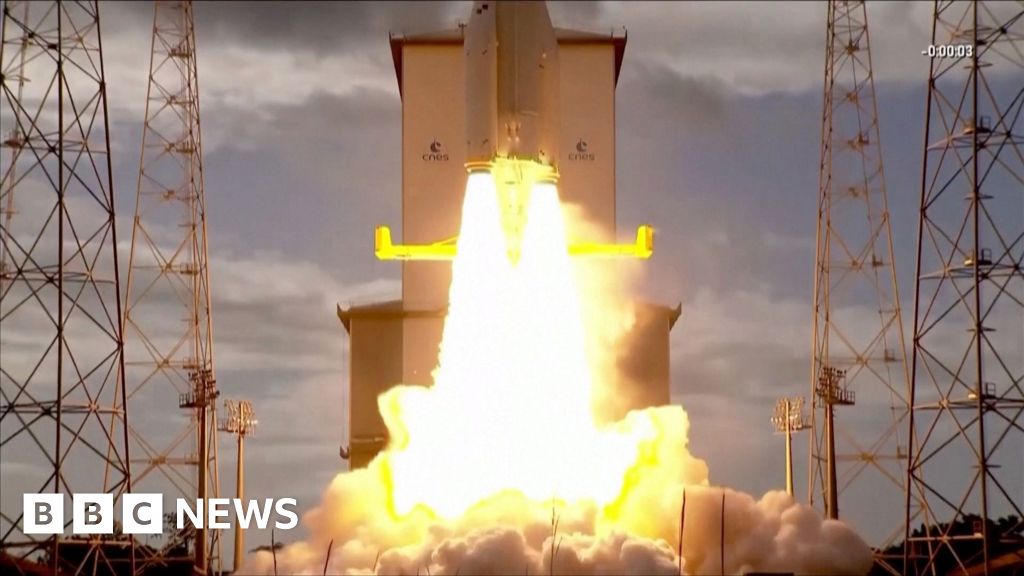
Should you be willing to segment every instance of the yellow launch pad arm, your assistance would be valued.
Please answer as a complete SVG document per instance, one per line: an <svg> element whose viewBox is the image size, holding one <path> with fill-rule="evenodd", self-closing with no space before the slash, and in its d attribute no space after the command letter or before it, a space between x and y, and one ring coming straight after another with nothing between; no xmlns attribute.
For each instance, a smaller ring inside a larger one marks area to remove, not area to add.
<svg viewBox="0 0 1024 576"><path fill-rule="evenodd" d="M375 231L375 253L377 258L381 260L453 260L456 254L456 238L428 245L408 245L402 244L396 245L392 243L391 232L387 226L378 226Z"/></svg>
<svg viewBox="0 0 1024 576"><path fill-rule="evenodd" d="M605 258L613 258L618 257L642 259L648 259L653 255L654 235L653 227L648 225L640 225L637 230L635 242L631 244L605 244L588 242L578 243L571 243L568 247L569 255L574 257Z"/></svg>
<svg viewBox="0 0 1024 576"><path fill-rule="evenodd" d="M455 259L456 251L456 238L432 244L418 245L393 244L390 229L386 226L378 226L375 231L375 256L381 260L395 260L442 261ZM568 251L570 256L588 258L627 258L648 259L653 253L653 227L644 224L637 229L635 244L606 244L587 242L569 244Z"/></svg>

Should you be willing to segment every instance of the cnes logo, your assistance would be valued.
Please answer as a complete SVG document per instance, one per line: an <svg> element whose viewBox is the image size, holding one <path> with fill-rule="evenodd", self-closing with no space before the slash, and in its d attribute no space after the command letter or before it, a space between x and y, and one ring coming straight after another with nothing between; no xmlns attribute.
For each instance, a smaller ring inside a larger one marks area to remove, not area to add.
<svg viewBox="0 0 1024 576"><path fill-rule="evenodd" d="M422 154L422 160L428 162L446 162L450 159L448 153L444 151L441 143L435 137L429 145L429 152Z"/></svg>
<svg viewBox="0 0 1024 576"><path fill-rule="evenodd" d="M241 529L248 529L253 522L258 529L266 528L273 514L286 520L276 519L274 526L278 529L287 530L297 526L296 500L292 498L253 500L243 501L239 499L217 498L196 501L194 507L182 498L177 498L175 506L176 528L184 528L186 521L196 528L227 529L233 527L229 519L233 513ZM113 495L109 493L81 493L72 495L71 517L73 534L113 534L115 511ZM155 493L126 493L121 498L121 528L124 534L160 534L163 530L163 495ZM61 534L65 531L64 494L23 494L23 533L28 534Z"/></svg>
<svg viewBox="0 0 1024 576"><path fill-rule="evenodd" d="M595 157L594 153L590 152L588 144L583 138L580 138L575 145L575 151L570 153L568 157L570 161L594 161Z"/></svg>

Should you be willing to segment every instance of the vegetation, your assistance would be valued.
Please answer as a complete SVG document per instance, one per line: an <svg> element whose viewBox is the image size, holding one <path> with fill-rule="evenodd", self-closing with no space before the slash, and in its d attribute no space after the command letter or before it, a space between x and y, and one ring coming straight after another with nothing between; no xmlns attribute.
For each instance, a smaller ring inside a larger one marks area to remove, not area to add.
<svg viewBox="0 0 1024 576"><path fill-rule="evenodd" d="M927 527L923 524L912 532L912 538L918 538L927 534L933 536L945 535L950 538L950 545L941 547L937 554L934 567L937 574L955 574L962 573L961 563L968 569L982 562L982 548L980 540L967 538L977 532L981 524L980 516L968 515L961 520ZM1003 556L1014 553L1024 555L1024 522L1016 516L1007 516L988 523L988 533L990 537L989 555L990 563ZM902 574L914 573L914 570L906 570L903 565L904 541L883 550L880 555L887 560L890 565ZM1024 556L1019 556L1015 564L1003 566L993 566L995 572L990 570L989 574L1024 574ZM918 542L912 550L912 564L915 556L921 561L926 552L922 547L923 543ZM877 562L872 571L870 576L881 576L891 573Z"/></svg>

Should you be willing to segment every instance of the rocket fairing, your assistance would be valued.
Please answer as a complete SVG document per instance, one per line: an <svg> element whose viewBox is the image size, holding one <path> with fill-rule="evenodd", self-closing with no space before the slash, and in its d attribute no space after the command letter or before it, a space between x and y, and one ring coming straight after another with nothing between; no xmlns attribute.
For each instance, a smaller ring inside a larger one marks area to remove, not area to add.
<svg viewBox="0 0 1024 576"><path fill-rule="evenodd" d="M553 168L558 154L558 142L560 133L558 47L556 36L544 2L486 0L475 2L465 33L466 67L466 93L467 167L472 170L475 166L485 168L499 158L531 161Z"/></svg>

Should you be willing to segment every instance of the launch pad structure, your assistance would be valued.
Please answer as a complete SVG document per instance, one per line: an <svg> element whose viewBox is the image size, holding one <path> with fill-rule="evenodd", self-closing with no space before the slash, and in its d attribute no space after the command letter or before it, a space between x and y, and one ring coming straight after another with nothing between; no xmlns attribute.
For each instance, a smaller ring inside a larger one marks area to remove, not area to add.
<svg viewBox="0 0 1024 576"><path fill-rule="evenodd" d="M905 492L906 442L906 418L909 404L903 328L874 83L867 5L862 1L829 0L827 9L816 253L814 273L813 343L809 393L812 400L808 501L828 518L845 520L863 529L866 523L875 522L884 532L873 544L886 548L901 539L903 519L898 511ZM851 507L844 515L841 504L849 498L871 498L888 503L881 510L869 512L862 507Z"/></svg>
<svg viewBox="0 0 1024 576"><path fill-rule="evenodd" d="M1024 185L1024 2L954 2L936 1L932 22L932 44L972 46L948 58L930 60L917 244L910 426L912 438L908 469L904 558L910 574L934 574L945 565L964 572L994 573L997 552L1024 547L1018 536L1024 523L1024 497L1020 483L1024 445ZM1008 525L996 521L1001 515L1012 519ZM958 524L968 526L967 534L957 531Z"/></svg>
<svg viewBox="0 0 1024 576"><path fill-rule="evenodd" d="M216 405L219 394L215 372L200 104L193 3L188 0L155 1L145 111L124 307L125 356L128 406L142 412L155 406L182 410L177 424L156 430L144 419L130 427L133 456L133 486L138 490L164 493L166 509L171 497L202 499L220 497ZM140 559L140 571L151 565L191 564L199 574L220 571L221 547L219 531L199 527L190 546L165 546Z"/></svg>
<svg viewBox="0 0 1024 576"><path fill-rule="evenodd" d="M0 312L3 328L2 404L0 408L0 445L6 451L35 454L49 476L30 486L20 477L3 483L4 491L63 493L67 510L73 493L112 493L116 505L124 493L149 491L200 499L219 495L211 312L193 11L189 0L155 2L150 68L131 250L126 268L118 265L106 76L104 70L98 1L8 2L3 5L3 43L0 52L3 74L4 161L0 200L3 227L0 242ZM132 574L164 569L219 573L219 538L215 531L171 535L159 549L130 537L28 536L21 532L22 517L5 508L0 523L0 551L5 568L21 569L43 560L53 573ZM154 428L147 418L129 421L130 408L143 415L156 397L161 410L170 403L186 411L177 434ZM229 430L242 438L250 429L236 417ZM185 319L180 332L168 324ZM173 312L175 304L184 311L184 319ZM170 245L167 232L179 235ZM122 273L127 277L122 301Z"/></svg>
<svg viewBox="0 0 1024 576"><path fill-rule="evenodd" d="M393 301L338 307L337 313L350 339L349 445L341 448L353 468L365 466L387 443L387 431L375 405L378 395L397 383L430 385L447 308L451 270L449 260L454 256L468 163L466 116L473 105L468 90L484 90L467 78L467 26L421 34L391 36L390 43L402 106L402 244L393 243L390 229L380 226L375 233L377 257L402 261L402 299ZM547 148L558 150L555 163L561 201L580 206L591 225L585 230L569 221L570 255L601 258L647 258L653 249L653 228L640 226L632 243L616 244L615 127L615 91L626 48L626 34L600 34L554 27L554 39L557 44L557 92L543 97L557 96L559 123ZM636 302L637 320L618 362L627 377L615 394L624 400L606 415L612 420L632 409L669 403L669 335L682 309L646 302ZM487 17L486 10L496 11L494 3L478 2L476 17ZM522 33L532 38L535 32Z"/></svg>
<svg viewBox="0 0 1024 576"><path fill-rule="evenodd" d="M0 483L0 494L37 493L63 494L64 506L70 510L72 493L110 493L116 503L131 486L118 259L106 80L98 2L9 2L4 3L0 54L4 157L0 204L5 209L0 237L0 338L3 360L0 370L0 447L29 457L34 465ZM104 573L134 569L134 540L120 537L88 538L24 533L21 507L0 511L0 555L17 563L41 561L56 574ZM4 496L4 502L21 501L20 496Z"/></svg>

